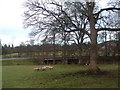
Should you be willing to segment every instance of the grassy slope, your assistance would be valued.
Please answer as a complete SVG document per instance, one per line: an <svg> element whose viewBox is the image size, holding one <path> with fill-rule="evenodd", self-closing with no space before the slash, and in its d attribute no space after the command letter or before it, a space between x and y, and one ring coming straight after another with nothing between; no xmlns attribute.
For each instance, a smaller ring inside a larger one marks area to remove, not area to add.
<svg viewBox="0 0 120 90"><path fill-rule="evenodd" d="M2 67L0 63L0 90L2 87Z"/></svg>
<svg viewBox="0 0 120 90"><path fill-rule="evenodd" d="M19 59L21 60L17 59L19 60L2 60L2 64L3 66L6 65L34 65L35 64L32 59Z"/></svg>
<svg viewBox="0 0 120 90"><path fill-rule="evenodd" d="M103 70L111 70L111 73L110 71L109 75L96 76L94 75L80 75L70 76L64 77L63 74L72 72L76 72L82 70L84 70L88 68L88 66L84 66L70 65L56 65L54 66L54 70L48 71L40 71L38 72L33 70L33 68L37 67L41 67L42 66L28 65L21 65L17 66L16 65L12 66L3 66L3 88L114 88L118 87L118 81L117 72L118 66L116 65L100 65L100 68Z"/></svg>

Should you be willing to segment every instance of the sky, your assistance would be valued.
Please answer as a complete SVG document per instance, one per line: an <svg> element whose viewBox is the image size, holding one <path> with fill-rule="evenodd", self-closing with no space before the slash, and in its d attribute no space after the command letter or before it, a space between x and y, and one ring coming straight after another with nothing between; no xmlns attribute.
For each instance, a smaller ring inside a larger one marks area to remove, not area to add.
<svg viewBox="0 0 120 90"><path fill-rule="evenodd" d="M29 34L31 30L27 29L24 29L23 26L23 17L24 9L25 9L23 5L23 2L25 2L25 0L0 0L0 36L1 42L3 45L6 44L14 44L14 46L18 46L21 42L25 42L31 39L28 37L28 33ZM106 1L108 0L99 0L101 1ZM104 4L103 2L102 3L101 5L105 5Z"/></svg>
<svg viewBox="0 0 120 90"><path fill-rule="evenodd" d="M1 0L0 3L0 35L1 43L4 44L15 44L13 45L17 46L22 42L28 41L29 39L28 35L30 31L31 30L25 29L23 27L23 14L24 10L23 3L25 0Z"/></svg>

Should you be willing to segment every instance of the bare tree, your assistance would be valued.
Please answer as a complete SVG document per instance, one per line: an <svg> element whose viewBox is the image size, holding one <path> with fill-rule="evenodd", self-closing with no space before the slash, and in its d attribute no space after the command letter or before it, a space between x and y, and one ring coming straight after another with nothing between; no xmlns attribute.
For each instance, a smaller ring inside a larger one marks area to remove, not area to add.
<svg viewBox="0 0 120 90"><path fill-rule="evenodd" d="M111 12L115 11L120 10L120 8L114 6L106 7L108 8L98 9L96 6L96 4L98 3L89 1L83 2L67 2L63 4L51 0L48 2L39 2L39 0L27 0L25 4L27 8L27 11L24 13L25 17L25 24L27 27L32 26L32 27L37 30L32 33L34 34L38 34L38 33L52 30L52 28L56 28L56 30L60 31L71 32L80 31L89 36L91 43L90 61L90 72L95 73L99 72L100 70L97 66L97 62L96 64L97 58L97 34L98 32L103 30L110 31L120 31L120 28L116 26L113 27L112 24L108 23L106 23L107 27L100 23L107 22L106 17L108 18L110 16ZM104 15L103 12L110 12L106 15ZM84 22L84 24L78 24L82 22L83 20ZM57 22L53 24L53 21ZM72 7L74 8L69 8ZM73 11L74 9L74 13ZM75 13L77 14L74 14Z"/></svg>

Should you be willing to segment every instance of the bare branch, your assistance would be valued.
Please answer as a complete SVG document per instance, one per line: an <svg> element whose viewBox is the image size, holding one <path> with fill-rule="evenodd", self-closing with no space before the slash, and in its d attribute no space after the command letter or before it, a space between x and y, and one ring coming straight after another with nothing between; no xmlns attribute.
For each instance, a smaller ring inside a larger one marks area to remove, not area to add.
<svg viewBox="0 0 120 90"><path fill-rule="evenodd" d="M115 10L120 10L120 8L110 7L111 8L106 8L102 9L96 13L94 15L100 16L99 15L100 13L104 11Z"/></svg>
<svg viewBox="0 0 120 90"><path fill-rule="evenodd" d="M120 31L120 28L98 28L95 30L100 31L104 30L109 31Z"/></svg>
<svg viewBox="0 0 120 90"><path fill-rule="evenodd" d="M86 29L80 28L76 28L78 29L69 30L71 31L63 30L66 32L70 33L71 32L80 31L86 34L90 37L90 33L85 30Z"/></svg>

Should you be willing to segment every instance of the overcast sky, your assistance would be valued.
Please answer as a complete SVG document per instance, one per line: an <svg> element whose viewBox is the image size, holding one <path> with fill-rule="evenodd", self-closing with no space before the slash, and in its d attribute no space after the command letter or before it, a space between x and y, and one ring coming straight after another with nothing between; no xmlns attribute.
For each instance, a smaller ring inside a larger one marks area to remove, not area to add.
<svg viewBox="0 0 120 90"><path fill-rule="evenodd" d="M2 44L14 44L16 46L20 44L22 42L28 41L29 39L28 35L30 31L31 30L25 29L23 27L23 16L22 16L24 11L23 2L25 2L25 0L1 0L0 3L0 37ZM102 2L102 5L104 5L104 2ZM108 1L106 0L100 0L103 1Z"/></svg>
<svg viewBox="0 0 120 90"><path fill-rule="evenodd" d="M1 0L0 3L0 37L2 44L12 44L12 42L15 46L21 44L19 43L24 42L28 40L29 40L28 35L28 34L30 31L31 30L24 29L23 26L23 18L22 16L24 11L23 4L23 2L26 0Z"/></svg>

